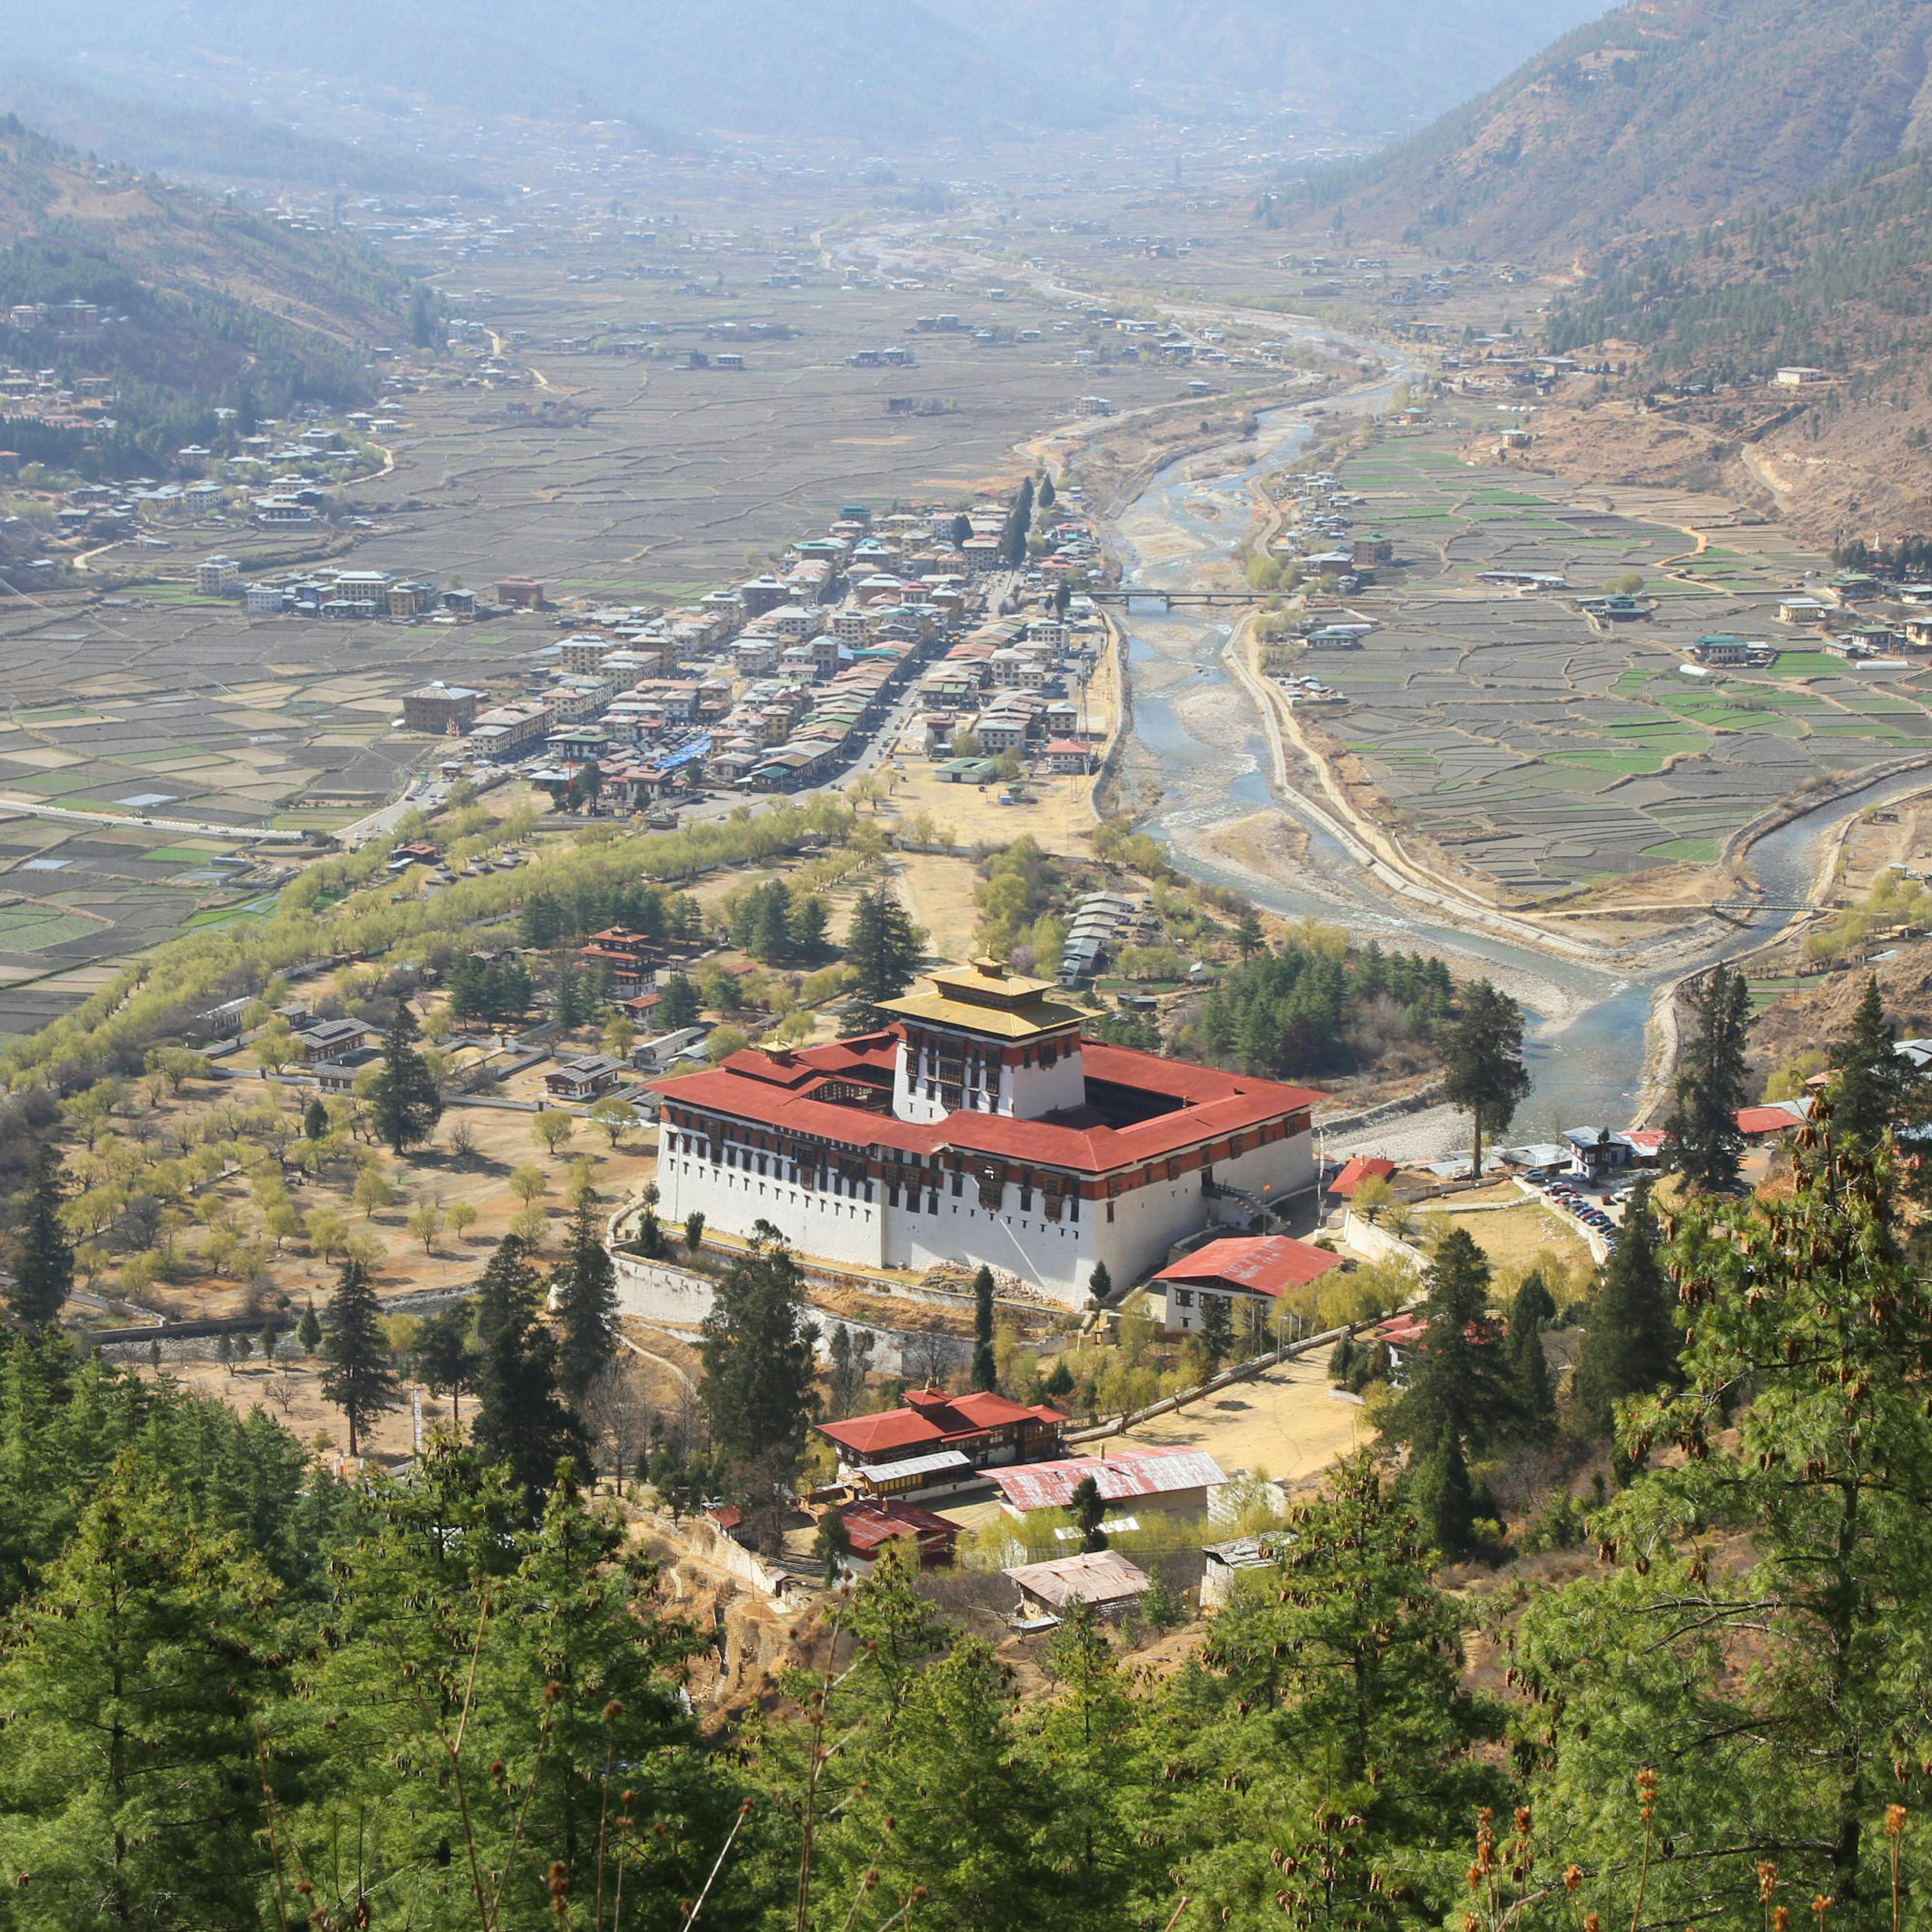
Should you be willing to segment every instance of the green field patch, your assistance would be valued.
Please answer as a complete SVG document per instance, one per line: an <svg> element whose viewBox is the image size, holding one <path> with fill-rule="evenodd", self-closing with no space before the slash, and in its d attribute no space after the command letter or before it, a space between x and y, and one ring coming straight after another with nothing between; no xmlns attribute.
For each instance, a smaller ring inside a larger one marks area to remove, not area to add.
<svg viewBox="0 0 1932 1932"><path fill-rule="evenodd" d="M1682 837L1642 848L1642 856L1669 862L1702 863L1714 862L1718 855L1719 842L1713 838Z"/></svg>
<svg viewBox="0 0 1932 1932"><path fill-rule="evenodd" d="M1775 675L1808 678L1846 676L1848 669L1845 662L1822 650L1780 650L1776 661Z"/></svg>
<svg viewBox="0 0 1932 1932"><path fill-rule="evenodd" d="M1750 977L1747 980L1748 993L1754 1012L1762 1012L1790 993L1800 988L1807 983L1804 980L1792 976Z"/></svg>
<svg viewBox="0 0 1932 1932"><path fill-rule="evenodd" d="M141 586L132 593L145 602L172 606L197 605L211 608L233 608L232 599L202 596L189 584L158 584Z"/></svg>
<svg viewBox="0 0 1932 1932"><path fill-rule="evenodd" d="M0 950L31 952L104 930L100 922L82 916L40 905L18 904L0 908Z"/></svg>
<svg viewBox="0 0 1932 1932"><path fill-rule="evenodd" d="M1653 748L1618 750L1606 748L1600 750L1564 750L1546 754L1546 763L1598 772L1629 774L1654 773L1663 769L1664 755Z"/></svg>
<svg viewBox="0 0 1932 1932"><path fill-rule="evenodd" d="M193 914L183 922L184 928L202 929L226 926L241 920L266 919L272 916L276 909L278 896L272 895L234 907L212 909Z"/></svg>

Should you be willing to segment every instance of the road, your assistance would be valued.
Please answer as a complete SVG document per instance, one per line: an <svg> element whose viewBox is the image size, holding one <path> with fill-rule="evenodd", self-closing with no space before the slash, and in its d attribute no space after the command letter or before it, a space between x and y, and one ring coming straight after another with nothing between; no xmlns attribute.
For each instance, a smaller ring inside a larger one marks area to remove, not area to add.
<svg viewBox="0 0 1932 1932"><path fill-rule="evenodd" d="M0 794L0 812L10 812L82 826L117 826L150 829L202 836L238 838L299 844L308 837L303 831L263 825L193 821L147 815L77 810Z"/></svg>

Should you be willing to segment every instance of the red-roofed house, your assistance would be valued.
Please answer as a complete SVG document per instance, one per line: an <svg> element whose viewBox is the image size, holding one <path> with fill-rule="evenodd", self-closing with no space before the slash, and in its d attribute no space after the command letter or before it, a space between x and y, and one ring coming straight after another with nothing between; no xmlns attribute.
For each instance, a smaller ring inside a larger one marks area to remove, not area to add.
<svg viewBox="0 0 1932 1932"><path fill-rule="evenodd" d="M1027 1407L992 1393L979 1391L955 1396L931 1388L908 1392L904 1407L818 1426L838 1451L840 1479L872 1497L898 1496L956 1486L987 1466L1034 1460L1058 1454L1064 1417L1049 1407Z"/></svg>
<svg viewBox="0 0 1932 1932"><path fill-rule="evenodd" d="M1094 746L1082 740L1060 740L1048 742L1039 754L1047 770L1055 773L1085 775L1093 769L1095 753Z"/></svg>
<svg viewBox="0 0 1932 1932"><path fill-rule="evenodd" d="M1150 1303L1164 1330L1181 1333L1199 1332L1209 1304L1217 1300L1228 1304L1231 1316L1237 1309L1271 1310L1281 1297L1306 1286L1341 1263L1337 1255L1289 1237L1226 1238L1210 1242L1159 1272L1148 1286Z"/></svg>
<svg viewBox="0 0 1932 1932"><path fill-rule="evenodd" d="M1758 1140L1791 1132L1804 1123L1804 1113L1800 1105L1772 1103L1747 1107L1738 1110L1735 1118L1738 1131L1746 1140Z"/></svg>
<svg viewBox="0 0 1932 1932"><path fill-rule="evenodd" d="M856 1575L868 1575L880 1554L896 1538L910 1538L916 1542L919 1568L947 1568L952 1563L961 1526L940 1516L902 1501L888 1503L856 1503L844 1510L843 1520L849 1544L845 1567Z"/></svg>
<svg viewBox="0 0 1932 1932"><path fill-rule="evenodd" d="M1082 1039L1082 1012L1057 1000L1058 987L984 962L935 974L934 988L884 1003L896 1018L882 1032L794 1051L740 1051L712 1070L664 1080L658 1181L664 1217L680 1221L697 1210L720 1232L748 1237L760 1220L774 1224L803 1255L853 1266L923 1269L940 1262L991 1264L1033 1282L1070 1307L1084 1306L1096 1263L1123 1285L1141 1279L1178 1241L1199 1232L1241 1195L1285 1202L1316 1183L1310 1114L1318 1092Z"/></svg>
<svg viewBox="0 0 1932 1932"><path fill-rule="evenodd" d="M1396 1162L1382 1157L1358 1156L1350 1160L1326 1188L1328 1194L1348 1200L1362 1184L1372 1179L1390 1180L1396 1171Z"/></svg>

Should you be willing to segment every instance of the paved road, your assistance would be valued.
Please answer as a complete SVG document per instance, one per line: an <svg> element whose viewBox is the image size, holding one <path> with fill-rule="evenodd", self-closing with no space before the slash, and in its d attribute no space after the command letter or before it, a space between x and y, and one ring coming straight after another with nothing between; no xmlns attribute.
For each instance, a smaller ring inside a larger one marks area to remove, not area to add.
<svg viewBox="0 0 1932 1932"><path fill-rule="evenodd" d="M68 808L8 795L0 795L0 811L13 812L80 826L118 826L143 828L206 836L249 838L294 844L302 844L307 836L302 831L257 824L193 821L130 813L121 814Z"/></svg>

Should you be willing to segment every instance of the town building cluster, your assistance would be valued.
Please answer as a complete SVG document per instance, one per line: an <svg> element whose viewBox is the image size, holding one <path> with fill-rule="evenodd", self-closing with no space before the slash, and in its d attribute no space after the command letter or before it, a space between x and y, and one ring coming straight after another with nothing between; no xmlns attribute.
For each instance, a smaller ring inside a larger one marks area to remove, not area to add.
<svg viewBox="0 0 1932 1932"><path fill-rule="evenodd" d="M580 608L560 618L566 634L536 652L523 689L511 693L438 682L404 695L405 727L452 740L445 760L450 770L512 764L559 796L627 809L650 808L704 785L749 793L784 793L824 783L854 763L890 720L904 727L898 748L937 761L943 778L983 784L1000 776L1003 755L1012 752L1051 772L1090 771L1104 733L1088 719L1084 690L1106 636L1091 602L1072 588L1101 563L1097 542L1084 520L1060 509L1042 519L1041 550L1022 566L1000 562L1008 506L892 512L845 506L824 532L801 537L772 570L676 608ZM358 572L347 592L314 572L299 583L241 588L243 596L319 616L358 603L367 615L413 617L450 606L452 595ZM467 599L466 610L544 608L542 584L514 577L498 583L494 607Z"/></svg>

